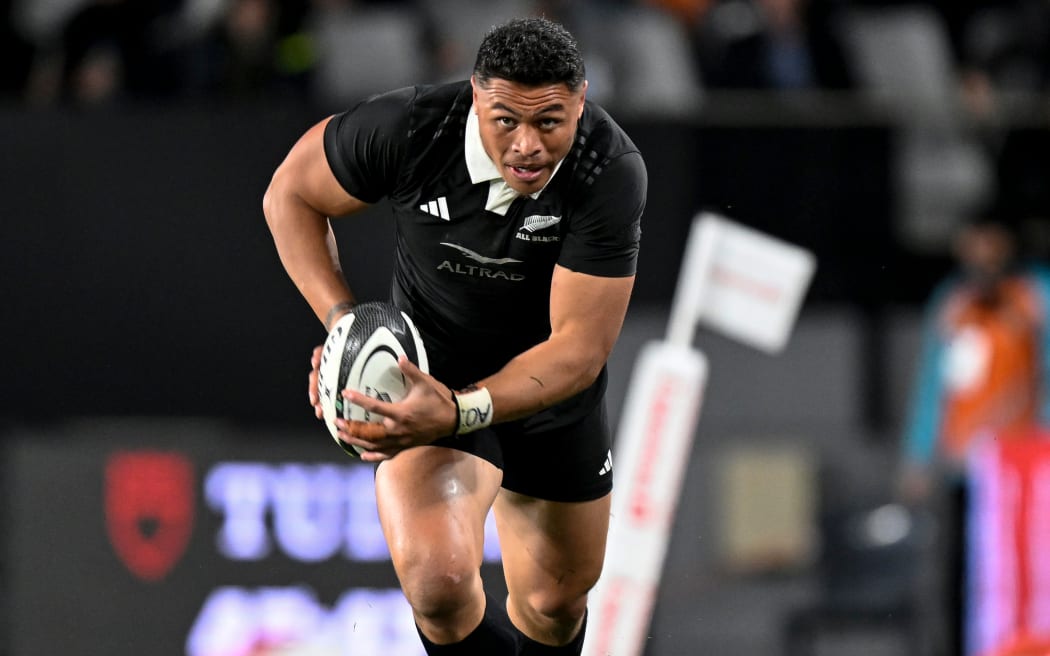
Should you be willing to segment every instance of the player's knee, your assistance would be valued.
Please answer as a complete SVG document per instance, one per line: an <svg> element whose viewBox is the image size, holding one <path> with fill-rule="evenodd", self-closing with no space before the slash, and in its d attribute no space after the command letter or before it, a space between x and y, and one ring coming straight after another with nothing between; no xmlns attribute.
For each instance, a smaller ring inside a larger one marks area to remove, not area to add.
<svg viewBox="0 0 1050 656"><path fill-rule="evenodd" d="M555 626L574 627L586 612L587 602L587 592L590 586L560 586L552 588L533 591L527 596L526 601L529 610L540 623Z"/></svg>
<svg viewBox="0 0 1050 656"><path fill-rule="evenodd" d="M479 572L477 568L457 565L454 561L441 566L431 562L418 563L404 568L399 574L405 596L416 614L435 621L454 616L473 601L479 585Z"/></svg>

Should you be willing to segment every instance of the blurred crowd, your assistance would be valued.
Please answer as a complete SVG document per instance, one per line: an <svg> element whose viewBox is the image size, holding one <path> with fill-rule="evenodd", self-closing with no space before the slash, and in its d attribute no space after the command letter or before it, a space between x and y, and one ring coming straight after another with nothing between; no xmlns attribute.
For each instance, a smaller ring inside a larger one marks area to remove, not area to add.
<svg viewBox="0 0 1050 656"><path fill-rule="evenodd" d="M10 104L95 106L130 100L214 99L280 97L338 103L394 85L460 78L469 74L475 47L487 27L510 16L540 13L564 22L579 37L587 58L593 96L654 109L691 107L704 91L717 89L844 90L864 83L866 64L856 58L860 36L847 20L852 12L892 9L914 9L912 28L949 58L944 70L972 109L987 112L999 93L1042 93L1050 89L1050 0L697 0L403 0L0 0L0 97Z"/></svg>
<svg viewBox="0 0 1050 656"><path fill-rule="evenodd" d="M748 101L751 91L765 92L762 99L790 99L796 114L846 107L845 116L858 117L857 108L887 114L897 130L892 163L895 232L910 249L943 253L960 221L992 203L1007 204L1015 222L1032 220L1024 238L1050 252L1050 191L1043 182L1050 169L1043 138L1009 132L1019 115L1050 120L1050 0L487 0L0 0L0 106L91 109L143 103L303 103L321 111L339 111L374 93L406 85L468 78L478 43L488 28L511 17L541 14L564 23L579 39L587 64L588 96L622 115L633 112L649 116L696 116L708 100L728 99L731 113L741 109L780 121L779 104Z"/></svg>

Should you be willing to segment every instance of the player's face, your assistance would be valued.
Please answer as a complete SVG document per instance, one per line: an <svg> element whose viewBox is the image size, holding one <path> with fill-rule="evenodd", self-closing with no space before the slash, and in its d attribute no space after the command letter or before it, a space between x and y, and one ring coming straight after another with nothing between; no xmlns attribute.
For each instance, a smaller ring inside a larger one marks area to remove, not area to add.
<svg viewBox="0 0 1050 656"><path fill-rule="evenodd" d="M568 154L574 141L577 124L583 111L586 83L574 92L566 85L561 83L536 87L528 86L500 79L492 79L484 86L473 80L474 104L479 120L481 140L487 154L500 170L503 178L511 188L525 195L541 190L553 174L556 164Z"/></svg>

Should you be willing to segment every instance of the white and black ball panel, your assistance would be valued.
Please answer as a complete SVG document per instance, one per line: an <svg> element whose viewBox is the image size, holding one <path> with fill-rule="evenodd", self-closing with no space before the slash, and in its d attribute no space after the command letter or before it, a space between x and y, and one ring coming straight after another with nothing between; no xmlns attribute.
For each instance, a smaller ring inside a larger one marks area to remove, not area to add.
<svg viewBox="0 0 1050 656"><path fill-rule="evenodd" d="M428 363L424 346L417 330L408 316L388 302L371 302L357 305L334 325L324 346L318 378L318 385L326 423L332 436L348 454L357 455L361 452L339 440L335 422L336 417L365 421L382 422L382 417L353 404L346 403L339 392L344 389L351 389L384 401L400 401L407 391L407 383L397 364L400 355L405 355L423 371L428 373Z"/></svg>
<svg viewBox="0 0 1050 656"><path fill-rule="evenodd" d="M339 371L350 330L355 320L354 313L349 313L342 316L331 329L322 348L321 360L318 372L318 391L323 413L323 418L330 433L334 438L337 434L337 428L334 422L336 418L342 416L344 403L340 393Z"/></svg>
<svg viewBox="0 0 1050 656"><path fill-rule="evenodd" d="M401 311L401 315L411 335L411 339L405 340L410 344L415 353L408 352L409 360L415 364L423 373L429 373L429 364L427 354L423 344L422 338L417 328L407 314Z"/></svg>
<svg viewBox="0 0 1050 656"><path fill-rule="evenodd" d="M341 373L345 372L345 379L341 378L342 389L353 389L373 398L388 402L402 399L406 391L406 382L397 364L400 356L406 351L393 331L384 326L378 326L357 349L356 355L352 354L353 346L348 343L345 353ZM344 418L361 421L382 421L381 416L371 414L363 408L347 403L343 413Z"/></svg>

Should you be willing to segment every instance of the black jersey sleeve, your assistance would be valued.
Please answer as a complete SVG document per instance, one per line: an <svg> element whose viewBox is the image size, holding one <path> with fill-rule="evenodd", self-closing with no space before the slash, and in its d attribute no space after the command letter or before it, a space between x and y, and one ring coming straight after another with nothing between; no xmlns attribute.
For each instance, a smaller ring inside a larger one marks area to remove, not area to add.
<svg viewBox="0 0 1050 656"><path fill-rule="evenodd" d="M368 203L374 203L390 193L395 187L405 155L409 130L410 110L417 91L410 87L378 95L362 102L352 109L332 117L325 128L324 141L325 154L335 177L352 196Z"/></svg>
<svg viewBox="0 0 1050 656"><path fill-rule="evenodd" d="M604 168L583 191L571 218L558 261L560 265L578 272L600 276L628 276L635 274L641 233L640 223L645 204L647 191L647 174L641 155L636 151L630 151L605 164Z"/></svg>

